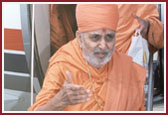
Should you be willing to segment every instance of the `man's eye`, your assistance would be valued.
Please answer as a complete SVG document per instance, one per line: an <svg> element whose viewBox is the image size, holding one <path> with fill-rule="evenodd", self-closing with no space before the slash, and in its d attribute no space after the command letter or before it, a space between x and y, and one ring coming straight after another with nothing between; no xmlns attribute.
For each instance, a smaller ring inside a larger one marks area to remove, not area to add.
<svg viewBox="0 0 168 115"><path fill-rule="evenodd" d="M115 35L109 34L105 36L105 40L108 42L112 41L115 37Z"/></svg>
<svg viewBox="0 0 168 115"><path fill-rule="evenodd" d="M93 35L89 38L93 41L97 41L100 40L101 36L99 35Z"/></svg>

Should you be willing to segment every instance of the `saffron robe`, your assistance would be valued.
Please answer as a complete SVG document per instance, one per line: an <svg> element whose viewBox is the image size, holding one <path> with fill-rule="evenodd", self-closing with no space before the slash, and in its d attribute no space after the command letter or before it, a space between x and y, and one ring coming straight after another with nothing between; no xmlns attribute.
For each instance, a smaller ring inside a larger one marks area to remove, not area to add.
<svg viewBox="0 0 168 115"><path fill-rule="evenodd" d="M66 73L67 69L72 75L72 84L83 85L87 89L91 90L92 95L89 101L87 102L75 105L67 105L64 111L103 111L101 110L108 111L136 111L145 110L144 103L145 105L144 95L145 73L145 69L139 65L133 62L131 57L127 56L116 51L114 51L112 58L109 62L102 67L103 68L98 69L89 65L90 70L92 79L93 80L97 96L98 96L98 101L105 109L100 109L96 102L92 91L92 87L88 74L86 62L82 56L82 50L76 38L67 44L60 48L53 56L50 60L50 62L44 81L43 86L36 98L36 103L27 110L36 110L36 108L45 104L59 91L67 78Z"/></svg>
<svg viewBox="0 0 168 115"><path fill-rule="evenodd" d="M149 25L148 36L145 38L148 40L149 44L149 50L152 52L156 51L156 50L164 47L163 30L163 25L161 21L159 19L159 15L157 7L153 4L118 4L119 12L119 20L117 29L116 40L116 49L121 52L127 54L131 43L131 38L134 34L136 29L139 25L138 21L131 15L135 14L140 17L149 21Z"/></svg>

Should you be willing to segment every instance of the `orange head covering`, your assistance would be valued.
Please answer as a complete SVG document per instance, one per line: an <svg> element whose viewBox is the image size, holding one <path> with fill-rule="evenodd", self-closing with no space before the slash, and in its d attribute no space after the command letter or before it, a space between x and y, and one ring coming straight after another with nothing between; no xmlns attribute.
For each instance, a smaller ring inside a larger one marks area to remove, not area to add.
<svg viewBox="0 0 168 115"><path fill-rule="evenodd" d="M80 32L85 32L94 30L102 28L107 28L116 31L117 26L119 17L118 10L118 6L114 4L78 4L76 10L76 16L78 28L79 33Z"/></svg>

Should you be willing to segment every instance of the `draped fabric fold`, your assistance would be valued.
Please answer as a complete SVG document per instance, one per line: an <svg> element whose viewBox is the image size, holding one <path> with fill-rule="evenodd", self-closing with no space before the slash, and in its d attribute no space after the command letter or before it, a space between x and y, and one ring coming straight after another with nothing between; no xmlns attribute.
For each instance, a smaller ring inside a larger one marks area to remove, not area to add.
<svg viewBox="0 0 168 115"><path fill-rule="evenodd" d="M88 102L76 105L69 105L63 110L68 111L100 111L104 110L109 111L134 110L144 110L144 105L143 88L145 81L145 70L142 66L137 65L131 61L131 57L121 54L116 51L113 55L112 59L106 65L99 69L97 69L89 65L89 67L96 91L98 98L99 103L104 106L104 109L99 108L93 96L91 98ZM50 59L50 63L44 82L42 89L38 95L37 95L35 104L28 110L34 110L38 107L46 103L60 90L66 78L66 72L67 70L71 72L73 77L72 78L72 83L74 84L83 85L87 89L91 90L92 94L92 86L89 80L86 63L82 56L81 49L77 40L78 39L74 39L74 40L65 45Z"/></svg>
<svg viewBox="0 0 168 115"><path fill-rule="evenodd" d="M52 98L56 95L58 91L60 91L63 84L67 77L65 72L68 71L72 74L72 84L83 85L85 89L89 89L91 91L92 95L89 101L87 102L75 105L67 105L64 109L64 111L104 111L102 110L109 111L129 111L133 110L137 111L144 110L144 91L145 77L146 73L144 68L138 65L133 62L131 57L125 55L118 52L119 51L114 51L111 60L106 64L102 67L98 69L90 65L87 66L87 62L82 55L82 51L77 38L74 39L63 46L54 54L50 60L48 69L45 78L42 89L38 95L37 95L35 104L28 110L36 110L36 108L45 104ZM113 4L106 4L102 5L100 4L91 4L93 5L87 4L88 5L82 4L84 5L78 5L76 14L77 18L78 30L79 32L83 32L92 31L101 28L107 28L116 31L118 19L118 6ZM98 102L94 97L92 87L94 84L96 94L98 99ZM88 68L89 68L91 76L93 82L90 81L89 77ZM101 104L104 108L101 108L97 105ZM90 9L93 8L94 10ZM97 17L93 16L96 15Z"/></svg>
<svg viewBox="0 0 168 115"><path fill-rule="evenodd" d="M164 47L163 30L163 25L161 21L159 19L159 15L158 10L155 4L118 4L119 12L119 20L117 29L116 40L116 49L121 52L127 54L131 43L131 38L134 34L136 29L139 25L138 21L133 17L133 14L135 14L141 18L145 19L149 21L149 30L147 36L143 36L148 40L149 44L149 48L150 52L155 52L156 50Z"/></svg>
<svg viewBox="0 0 168 115"><path fill-rule="evenodd" d="M75 13L74 8L75 10L75 5L61 4L51 4L50 7L50 31L51 29L50 33L51 47L52 54L56 51L63 45L67 43L69 41L73 39L74 39L74 31L76 31L76 26Z"/></svg>

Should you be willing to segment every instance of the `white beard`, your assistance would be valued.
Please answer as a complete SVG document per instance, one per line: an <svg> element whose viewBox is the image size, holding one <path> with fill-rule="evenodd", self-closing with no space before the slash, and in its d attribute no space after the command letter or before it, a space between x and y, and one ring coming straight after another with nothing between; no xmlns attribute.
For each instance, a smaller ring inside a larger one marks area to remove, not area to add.
<svg viewBox="0 0 168 115"><path fill-rule="evenodd" d="M97 68L101 68L102 67L107 63L109 62L112 57L112 56L114 49L113 47L111 51L109 50L103 51L104 52L107 52L107 56L100 62L97 60L97 56L96 58L94 54L95 50L97 52L102 52L102 51L102 50L98 49L96 49L88 55L85 54L85 50L87 53L89 49L87 48L86 47L84 43L84 41L81 37L82 41L81 46L82 50L82 54L84 58L88 63Z"/></svg>

